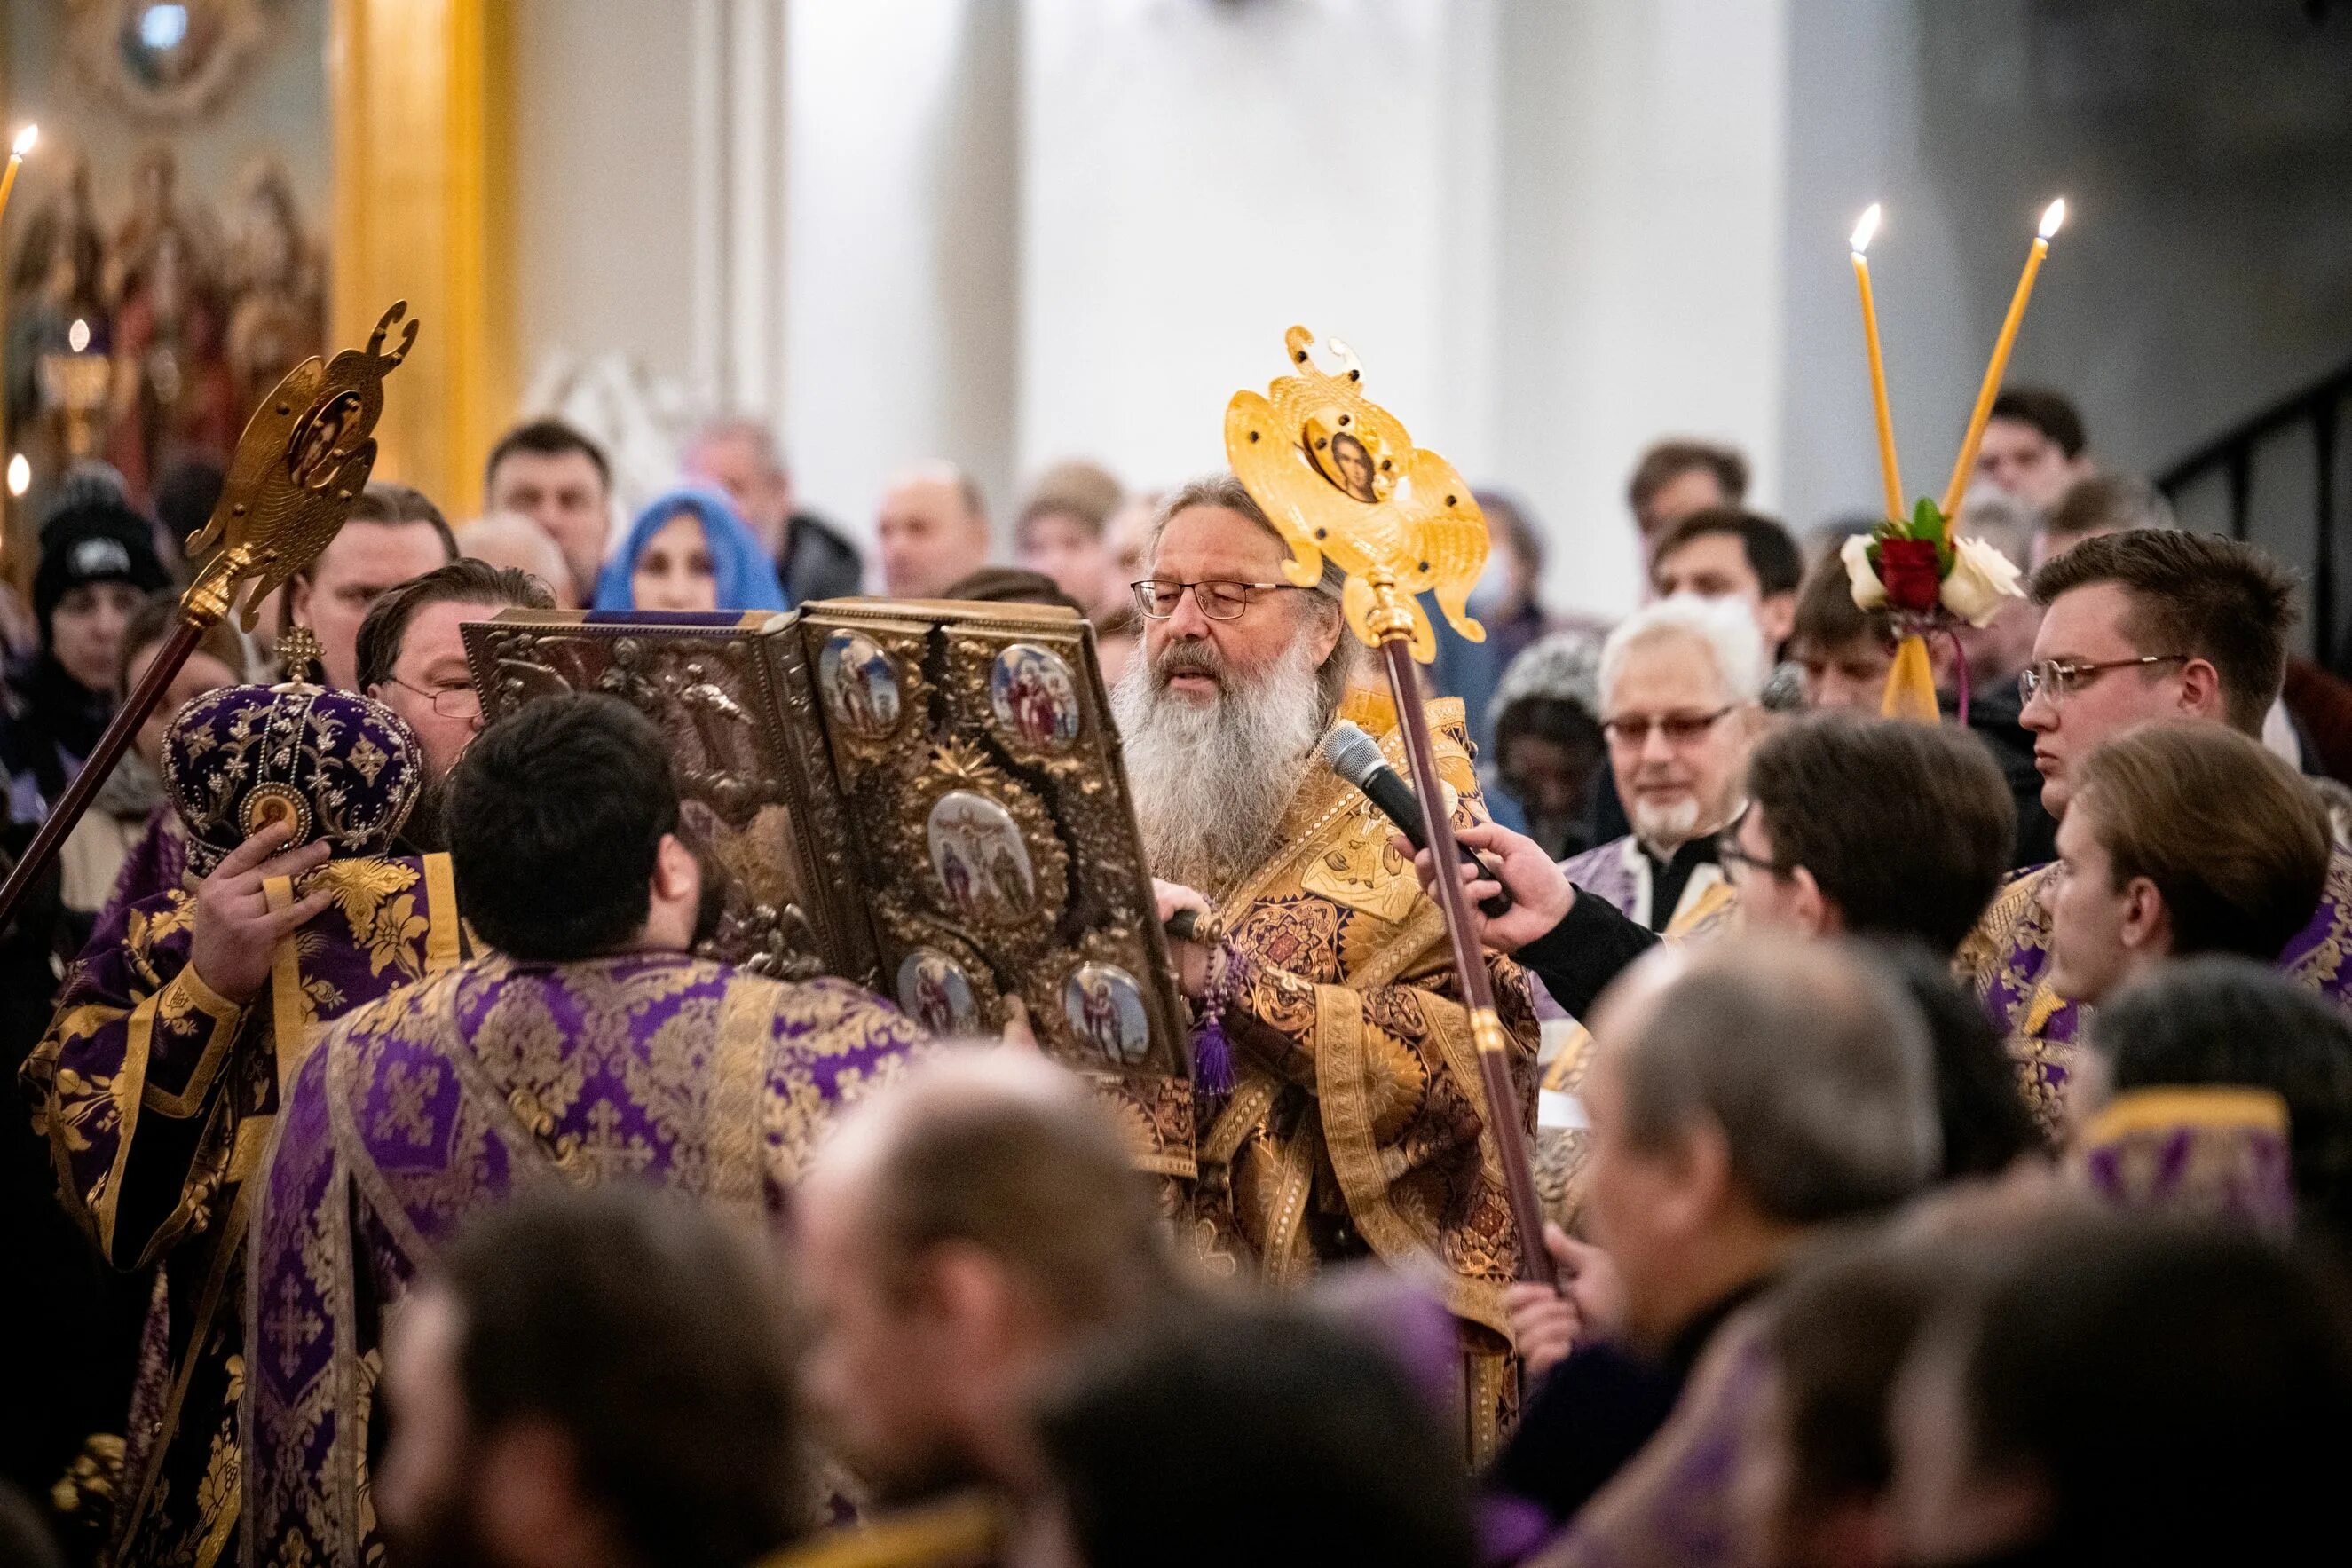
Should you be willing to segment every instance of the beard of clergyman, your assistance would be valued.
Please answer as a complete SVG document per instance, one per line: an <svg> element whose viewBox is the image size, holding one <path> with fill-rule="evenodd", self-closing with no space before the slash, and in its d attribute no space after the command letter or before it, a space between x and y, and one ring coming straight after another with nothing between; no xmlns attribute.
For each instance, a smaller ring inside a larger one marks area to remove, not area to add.
<svg viewBox="0 0 2352 1568"><path fill-rule="evenodd" d="M1309 753L1329 721L1328 701L1304 628L1285 653L1255 676L1236 672L1210 642L1180 642L1132 663L1112 695L1140 831L1155 875L1217 897L1269 853ZM1218 684L1213 700L1197 703L1170 692L1170 680L1183 674L1206 674Z"/></svg>

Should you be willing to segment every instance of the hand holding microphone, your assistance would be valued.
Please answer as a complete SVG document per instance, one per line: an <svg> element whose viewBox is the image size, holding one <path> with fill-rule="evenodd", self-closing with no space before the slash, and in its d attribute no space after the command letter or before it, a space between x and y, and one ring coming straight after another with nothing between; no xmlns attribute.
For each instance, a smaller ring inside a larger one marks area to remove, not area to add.
<svg viewBox="0 0 2352 1568"><path fill-rule="evenodd" d="M1500 917L1486 915L1483 902L1475 921L1478 941L1491 950L1509 955L1551 931L1568 915L1578 891L1540 844L1527 836L1488 821L1455 829L1458 844L1482 852L1479 867L1457 866L1467 897L1480 901L1498 887L1508 892L1513 904ZM1425 850L1414 853L1415 871L1423 889L1434 896L1434 858Z"/></svg>
<svg viewBox="0 0 2352 1568"><path fill-rule="evenodd" d="M1321 746L1325 761L1338 776L1364 793L1401 831L1415 852L1426 852L1428 847L1418 799L1404 779L1389 765L1377 742L1359 726L1343 720L1333 728ZM1457 845L1464 865L1482 877L1494 879L1495 887L1477 902L1480 912L1494 920L1510 913L1514 900L1492 869L1478 858L1457 833Z"/></svg>

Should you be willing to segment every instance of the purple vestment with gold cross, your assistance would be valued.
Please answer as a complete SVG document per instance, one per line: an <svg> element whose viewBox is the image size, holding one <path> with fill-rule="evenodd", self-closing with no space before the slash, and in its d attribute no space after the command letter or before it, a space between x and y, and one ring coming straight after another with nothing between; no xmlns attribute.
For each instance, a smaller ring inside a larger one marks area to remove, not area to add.
<svg viewBox="0 0 2352 1568"><path fill-rule="evenodd" d="M552 966L488 956L352 1013L325 1033L290 1087L262 1176L250 1247L242 1436L246 1454L244 1551L247 1564L371 1563L382 1552L368 1500L367 1437L384 1312L465 1218L533 1181L652 1180L753 1222L778 1210L837 1108L895 1075L920 1038L911 1022L856 986L830 978L787 986L677 953L639 953Z"/></svg>

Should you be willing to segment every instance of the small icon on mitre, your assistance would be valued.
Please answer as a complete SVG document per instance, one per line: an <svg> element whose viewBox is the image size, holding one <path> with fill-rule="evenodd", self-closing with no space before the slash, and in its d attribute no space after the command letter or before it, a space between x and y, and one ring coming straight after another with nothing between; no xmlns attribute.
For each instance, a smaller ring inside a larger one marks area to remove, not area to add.
<svg viewBox="0 0 2352 1568"><path fill-rule="evenodd" d="M1400 617L1410 614L1412 654L1425 664L1434 657L1435 640L1429 618L1415 596L1431 591L1449 622L1467 640L1483 641L1484 630L1467 613L1467 600L1485 565L1488 541L1483 514L1460 475L1438 454L1416 447L1401 422L1361 393L1362 367L1342 342L1329 345L1342 370L1324 371L1308 352L1314 338L1304 327L1292 327L1285 341L1297 373L1274 381L1266 394L1238 392L1228 405L1225 431L1228 462L1293 552L1284 574L1298 587L1317 582L1327 557L1348 575L1342 601L1350 627L1369 644L1383 635L1371 619L1376 605L1386 601Z"/></svg>

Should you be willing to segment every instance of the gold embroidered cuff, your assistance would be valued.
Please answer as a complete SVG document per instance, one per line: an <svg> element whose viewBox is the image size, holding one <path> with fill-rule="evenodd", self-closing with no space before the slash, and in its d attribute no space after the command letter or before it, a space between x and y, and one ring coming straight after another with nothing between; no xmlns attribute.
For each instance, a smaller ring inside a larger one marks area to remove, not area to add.
<svg viewBox="0 0 2352 1568"><path fill-rule="evenodd" d="M207 1021L204 1046L181 1091L167 1092L148 1082L142 1082L142 1104L166 1117L184 1118L194 1115L202 1105L239 1031L247 1009L222 998L200 979L192 965L184 967L152 1000L155 1030L179 1030L194 1015ZM144 1076L152 1077L152 1064L149 1061Z"/></svg>

